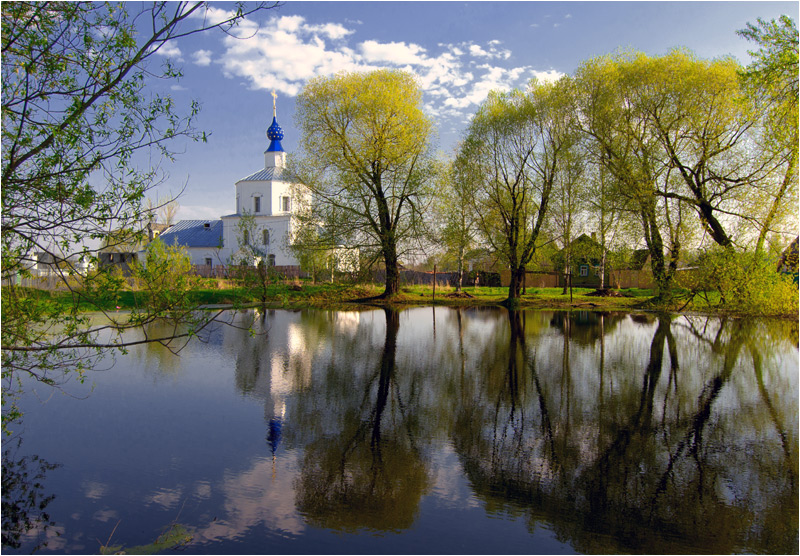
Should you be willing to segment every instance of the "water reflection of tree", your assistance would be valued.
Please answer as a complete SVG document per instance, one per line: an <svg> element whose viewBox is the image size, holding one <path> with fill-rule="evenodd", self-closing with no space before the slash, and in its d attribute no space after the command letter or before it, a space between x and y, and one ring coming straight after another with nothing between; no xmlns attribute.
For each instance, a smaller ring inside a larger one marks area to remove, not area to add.
<svg viewBox="0 0 800 556"><path fill-rule="evenodd" d="M2 465L2 546L6 548L19 549L26 543L26 550L31 553L47 546L47 532L55 524L45 509L56 496L45 494L43 482L47 473L59 467L59 464L51 464L36 455L18 456L16 452L22 440L17 440L16 450L9 449L3 450ZM32 546L27 543L35 539Z"/></svg>
<svg viewBox="0 0 800 556"><path fill-rule="evenodd" d="M658 317L638 387L621 375L632 370L616 363L605 368L596 387L606 400L593 399L585 384L597 378L578 374L571 360L570 335L575 330L568 314L554 320L563 334L559 358L542 359L540 341L526 347L524 317L509 313L509 327L488 342L497 349L486 349L475 366L476 380L464 384L453 440L474 489L491 510L499 508L528 516L532 528L539 519L549 521L560 537L569 539L577 550L589 552L683 552L688 548L726 553L744 549L758 551L796 551L797 542L797 431L781 411L787 404L775 402L761 357L770 351L757 339L770 336L752 329L752 322L729 322L716 331L701 333L693 346L685 336L679 346L670 317ZM755 377L743 377L750 367L742 362L745 345L754 360ZM747 391L758 391L762 403L746 398ZM777 434L765 437L763 429L771 424ZM765 455L752 462L755 450Z"/></svg>
<svg viewBox="0 0 800 556"><path fill-rule="evenodd" d="M369 347L353 341L336 347L339 352L349 352L347 358L331 358L331 365L324 377L308 394L312 397L323 396L328 405L321 416L328 424L330 432L313 435L306 445L300 477L295 484L298 509L311 523L333 529L350 530L361 528L380 530L396 530L408 528L412 524L421 498L429 484L426 463L418 446L419 421L414 414L419 393L418 381L399 379L396 367L397 338L399 327L399 313L386 308L386 336L379 363L374 361L372 372L355 373L345 361L362 361L369 356ZM319 407L320 399L304 399L300 405Z"/></svg>

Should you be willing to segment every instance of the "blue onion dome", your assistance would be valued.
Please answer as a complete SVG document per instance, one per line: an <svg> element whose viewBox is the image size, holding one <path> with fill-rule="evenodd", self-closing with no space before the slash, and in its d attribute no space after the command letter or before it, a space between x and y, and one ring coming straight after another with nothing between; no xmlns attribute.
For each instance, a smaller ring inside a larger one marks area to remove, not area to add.
<svg viewBox="0 0 800 556"><path fill-rule="evenodd" d="M281 127L277 122L276 117L273 117L273 121L267 131L267 138L271 141L267 151L283 151L280 141L284 138L284 133Z"/></svg>

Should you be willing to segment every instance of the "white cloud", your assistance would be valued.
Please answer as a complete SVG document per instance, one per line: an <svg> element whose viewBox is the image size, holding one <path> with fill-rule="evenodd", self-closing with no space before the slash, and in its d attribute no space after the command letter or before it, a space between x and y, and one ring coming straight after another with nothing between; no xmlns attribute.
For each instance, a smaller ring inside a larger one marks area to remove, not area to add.
<svg viewBox="0 0 800 556"><path fill-rule="evenodd" d="M338 30L333 26L307 26L301 16L285 16L268 21L251 39L243 40L227 36L223 41L227 49L222 59L224 73L230 77L238 76L247 78L254 88L277 89L292 96L296 95L307 80L318 75L326 75L344 71L353 71L360 68L359 58L352 49L342 45L336 49L328 48L322 36L343 37L350 33L344 28Z"/></svg>
<svg viewBox="0 0 800 556"><path fill-rule="evenodd" d="M362 53L364 60L368 62L382 62L399 65L402 64L417 64L422 65L426 64L425 49L417 45L413 44L408 45L402 42L379 43L373 40L369 40L360 44L360 49Z"/></svg>
<svg viewBox="0 0 800 556"><path fill-rule="evenodd" d="M187 88L178 84L174 84L169 88L173 91L183 91L188 90Z"/></svg>
<svg viewBox="0 0 800 556"><path fill-rule="evenodd" d="M310 32L314 32L333 40L343 39L349 35L354 33L354 31L350 30L339 24L330 23L316 26L308 26L307 28Z"/></svg>
<svg viewBox="0 0 800 556"><path fill-rule="evenodd" d="M490 57L490 53L484 50L478 45L469 45L469 52L472 56L477 57Z"/></svg>
<svg viewBox="0 0 800 556"><path fill-rule="evenodd" d="M349 42L354 30L338 23L308 24L302 16L282 16L269 19L249 38L242 40L232 37L224 37L225 53L219 58L225 76L232 78L243 78L251 88L273 90L291 96L297 95L308 80L321 75L330 75L344 71L367 71L384 67L400 69L414 73L424 93L425 110L435 117L452 118L462 121L483 101L491 90L506 91L516 87L523 87L533 77L543 80L554 80L561 76L556 70L536 71L531 67L503 67L512 54L499 39L481 43L437 44L435 52L413 42L386 42L370 39L355 43ZM210 51L198 51L193 55L196 63L210 59Z"/></svg>
<svg viewBox="0 0 800 556"><path fill-rule="evenodd" d="M554 82L560 79L565 76L565 74L552 69L544 72L540 71L532 71L532 77L534 77L540 81L547 82Z"/></svg>
<svg viewBox="0 0 800 556"><path fill-rule="evenodd" d="M167 42L161 45L154 53L162 56L172 58L179 62L183 61L182 53L179 47L173 43Z"/></svg>
<svg viewBox="0 0 800 556"><path fill-rule="evenodd" d="M211 56L212 52L209 50L205 50L201 49L193 53L192 56L195 64L201 66L206 66L210 65L211 61Z"/></svg>
<svg viewBox="0 0 800 556"><path fill-rule="evenodd" d="M206 6L192 13L190 18L204 21L206 25L215 25L234 17L236 13L235 10L223 10L223 9L206 5Z"/></svg>
<svg viewBox="0 0 800 556"><path fill-rule="evenodd" d="M493 59L508 59L511 54L510 50L498 48L502 43L498 40L492 40L487 43L488 49L485 49L479 45L475 44L471 44L465 45L468 49L470 55L474 57Z"/></svg>

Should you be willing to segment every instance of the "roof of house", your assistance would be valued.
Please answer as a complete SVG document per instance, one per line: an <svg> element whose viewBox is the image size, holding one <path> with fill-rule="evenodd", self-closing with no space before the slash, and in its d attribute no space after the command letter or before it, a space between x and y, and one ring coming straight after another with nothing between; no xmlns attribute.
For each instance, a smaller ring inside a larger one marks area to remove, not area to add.
<svg viewBox="0 0 800 556"><path fill-rule="evenodd" d="M269 180L291 181L295 182L298 181L286 168L278 167L266 167L268 168L263 168L237 181L236 183L248 181L271 181Z"/></svg>
<svg viewBox="0 0 800 556"><path fill-rule="evenodd" d="M98 252L101 253L134 253L140 251L146 247L147 243L147 235L140 231L136 233L131 230L125 229L119 229L107 233L102 245Z"/></svg>
<svg viewBox="0 0 800 556"><path fill-rule="evenodd" d="M161 240L168 245L176 244L186 247L220 247L222 243L223 226L221 220L183 220L175 224L159 236Z"/></svg>

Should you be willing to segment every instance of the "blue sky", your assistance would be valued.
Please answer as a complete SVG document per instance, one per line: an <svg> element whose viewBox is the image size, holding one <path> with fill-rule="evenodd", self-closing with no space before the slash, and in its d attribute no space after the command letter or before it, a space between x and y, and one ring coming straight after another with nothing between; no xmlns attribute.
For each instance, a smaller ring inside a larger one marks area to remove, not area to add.
<svg viewBox="0 0 800 556"><path fill-rule="evenodd" d="M290 153L296 148L298 136L294 119L294 98L310 78L334 73L384 67L405 69L416 74L424 92L425 108L438 125L438 149L446 153L453 151L471 116L490 90L523 87L531 78L554 79L573 72L583 60L629 47L656 56L676 47L686 47L704 59L731 55L746 65L753 45L735 34L758 17L769 20L786 14L798 20L798 2L287 2L279 8L257 14L234 31L244 38L236 38L217 32L194 35L159 51L183 67L184 77L178 82L155 85L172 95L180 106L196 98L204 107L196 126L211 134L208 143L179 145L178 161L164 166L169 176L158 192L175 194L183 188L178 219L216 218L235 211L235 181L263 167L263 152L268 144L265 133L272 119L272 89L277 91L278 120L285 132L284 149ZM233 8L232 3L211 3L210 17Z"/></svg>

